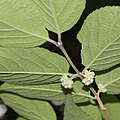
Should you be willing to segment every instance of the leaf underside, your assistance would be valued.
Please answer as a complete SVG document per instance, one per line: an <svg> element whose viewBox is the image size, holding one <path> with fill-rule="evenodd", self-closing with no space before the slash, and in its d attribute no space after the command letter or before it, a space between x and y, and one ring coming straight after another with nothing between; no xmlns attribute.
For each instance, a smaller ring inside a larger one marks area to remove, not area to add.
<svg viewBox="0 0 120 120"><path fill-rule="evenodd" d="M79 120L77 119L84 120L93 120L90 116L79 107L73 102L72 97L70 94L67 94L66 97L65 107L64 114L64 120Z"/></svg>
<svg viewBox="0 0 120 120"><path fill-rule="evenodd" d="M91 120L102 120L102 115L101 117L100 108L99 110L97 103L96 105L96 101L91 100L91 101L86 102L86 104L82 103L79 107L85 112L93 119Z"/></svg>
<svg viewBox="0 0 120 120"><path fill-rule="evenodd" d="M28 119L21 117L19 117L15 120L28 120Z"/></svg>
<svg viewBox="0 0 120 120"><path fill-rule="evenodd" d="M64 74L68 73L69 65L65 59L65 58L49 51L42 48L33 48L29 49L15 48L2 48L1 46L0 51L0 80L13 84L26 85L39 84L52 83L60 81L61 76Z"/></svg>
<svg viewBox="0 0 120 120"><path fill-rule="evenodd" d="M119 113L120 109L120 102L118 98L114 95L112 95L102 94L101 98L103 102L103 103L106 108L111 119L112 120L119 120L120 118L120 111ZM103 114L103 118L105 118L102 120L106 120L106 118Z"/></svg>
<svg viewBox="0 0 120 120"><path fill-rule="evenodd" d="M120 75L119 77L120 71L120 64L118 65L114 68L112 68L109 72L105 73L103 73L99 75L96 76L96 80L97 84L102 84L107 90L107 94L120 94Z"/></svg>
<svg viewBox="0 0 120 120"><path fill-rule="evenodd" d="M13 93L24 96L25 97L38 99L51 100L65 102L65 93L64 93L62 88L60 84L61 83L56 84L40 85L24 86L17 85L13 85L5 83L0 87L0 89L1 93L8 92ZM78 83L74 83L76 84L74 86L76 87L72 93L73 98L74 102L79 103L88 101L91 98L88 92L84 90L80 89L80 88L82 85L82 83L79 83L79 87L78 88Z"/></svg>
<svg viewBox="0 0 120 120"><path fill-rule="evenodd" d="M81 30L78 35L78 39L82 42L83 47L82 54L82 58L83 64L87 67L85 68L90 68L94 70L99 71L107 69L115 65L120 63L120 7L116 6L117 7L106 7L95 11L88 16L83 25Z"/></svg>
<svg viewBox="0 0 120 120"><path fill-rule="evenodd" d="M45 29L44 23L41 12L39 8L34 2L33 0L19 0L21 1L15 0L9 0L11 1L5 0L0 0L0 46L20 47L32 47L37 46L43 44L47 39L48 41L48 34L46 30Z"/></svg>
<svg viewBox="0 0 120 120"><path fill-rule="evenodd" d="M14 110L21 116L27 119L32 120L56 120L56 116L55 113L52 108L47 102L38 100L28 99L12 94L9 94L5 93L0 95L2 99L5 103L5 104L9 106Z"/></svg>
<svg viewBox="0 0 120 120"><path fill-rule="evenodd" d="M0 0L0 46L19 47L33 47L38 46L49 40L48 33L46 29L46 28L50 30L59 34L69 29L76 23L83 11L85 7L85 0L80 0L82 1L76 0L55 0L19 0L21 1L15 0L10 0L12 1L4 0Z"/></svg>
<svg viewBox="0 0 120 120"><path fill-rule="evenodd" d="M85 0L80 0L82 1L78 0L34 0L34 1L39 7L42 11L44 20L45 22L46 28L49 29L49 30L59 34L63 32L64 32L72 27L73 27L73 26L77 21L81 15L85 7Z"/></svg>

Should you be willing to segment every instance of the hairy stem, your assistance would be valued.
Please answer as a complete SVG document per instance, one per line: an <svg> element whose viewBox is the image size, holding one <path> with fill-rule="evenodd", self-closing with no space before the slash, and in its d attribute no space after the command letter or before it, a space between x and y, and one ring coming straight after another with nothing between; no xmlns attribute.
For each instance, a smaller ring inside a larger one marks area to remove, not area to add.
<svg viewBox="0 0 120 120"><path fill-rule="evenodd" d="M76 72L77 73L79 73L79 71L73 63L72 60L71 60L63 46L62 44L60 47L61 50L64 54L66 58L70 64Z"/></svg>
<svg viewBox="0 0 120 120"><path fill-rule="evenodd" d="M108 113L106 109L99 96L97 97L96 98L96 99L101 109L105 115L106 119L107 120L111 120Z"/></svg>
<svg viewBox="0 0 120 120"><path fill-rule="evenodd" d="M58 47L60 47L58 48L62 51L69 63L78 75L78 78L79 76L82 80L84 76L83 73L78 70L76 66L75 66L70 58L67 53L64 47L63 48L63 44L61 38L61 34L58 34L58 42L56 42L50 39L48 41Z"/></svg>
<svg viewBox="0 0 120 120"><path fill-rule="evenodd" d="M90 88L90 89L94 95L100 107L104 114L106 118L106 120L111 120L108 113L106 109L99 96L99 92L98 94L94 89L94 87L93 89L91 85Z"/></svg>
<svg viewBox="0 0 120 120"><path fill-rule="evenodd" d="M79 76L82 80L83 78L83 74L79 71L70 58L67 53L63 45L61 38L61 34L59 34L58 37L58 45L56 46L58 46L65 56L69 63L75 71Z"/></svg>

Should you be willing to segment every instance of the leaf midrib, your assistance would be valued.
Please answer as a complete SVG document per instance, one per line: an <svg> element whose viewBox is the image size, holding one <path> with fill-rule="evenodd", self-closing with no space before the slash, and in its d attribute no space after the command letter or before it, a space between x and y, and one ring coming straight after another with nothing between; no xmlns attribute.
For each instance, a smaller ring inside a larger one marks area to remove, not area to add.
<svg viewBox="0 0 120 120"><path fill-rule="evenodd" d="M53 11L53 7L51 1L49 0L51 8L52 8L51 12L52 12L52 17L54 20L55 24L57 28L55 28L53 25L54 29L58 30L57 31L57 33L60 34L60 30L58 25L56 17ZM41 6L34 0L32 0L36 3L34 4L37 4L38 8L39 7L48 14L51 16L51 13L50 15L47 11L43 10L43 7L42 9ZM47 6L46 7L49 9ZM44 17L44 19L45 19L45 18Z"/></svg>
<svg viewBox="0 0 120 120"><path fill-rule="evenodd" d="M49 41L48 39L50 39L39 35L37 35L32 33L19 28L6 22L2 20L0 20L0 22L1 22L19 31L27 34L33 36L44 40Z"/></svg>
<svg viewBox="0 0 120 120"><path fill-rule="evenodd" d="M64 93L62 91L58 90L48 89L42 88L34 88L30 87L32 88L28 87L29 88L23 87L18 87L10 86L12 87L6 86L6 88L1 88L0 91L5 90L6 92L7 88L9 91L9 89L13 89L26 90L35 90L39 91L37 90L44 91L53 92ZM37 86L39 87L39 85Z"/></svg>
<svg viewBox="0 0 120 120"><path fill-rule="evenodd" d="M0 74L28 74L41 75L62 75L67 73L49 73L47 72L48 73L43 72L45 73L41 72L15 72L17 71L13 72L4 72L0 71Z"/></svg>
<svg viewBox="0 0 120 120"><path fill-rule="evenodd" d="M13 87L15 86L11 87L7 87L6 85L6 88L1 88L1 92L3 90L4 91L5 89L5 92L8 88L8 90L11 89L17 89L21 90L19 89L24 90L36 90L39 91L37 90L44 91L48 92L46 91L51 92L63 93L63 91L51 89L39 88L31 88L27 87L29 88L21 87ZM72 95L76 95L82 97L87 97L85 98L93 99L93 97L89 95L78 93L72 92ZM38 85L38 87L39 87L39 86Z"/></svg>

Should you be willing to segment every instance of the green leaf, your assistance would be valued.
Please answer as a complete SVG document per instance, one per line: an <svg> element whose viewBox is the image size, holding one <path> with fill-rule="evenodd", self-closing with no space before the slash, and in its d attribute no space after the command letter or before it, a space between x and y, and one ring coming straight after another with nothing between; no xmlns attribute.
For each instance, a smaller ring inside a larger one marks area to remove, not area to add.
<svg viewBox="0 0 120 120"><path fill-rule="evenodd" d="M61 83L56 84L40 85L24 86L17 85L13 85L5 83L0 87L0 91L1 93L8 92L9 92L21 95L25 97L33 98L38 99L50 100L62 102L65 102L65 94L60 84ZM76 90L77 88L73 90L72 94L74 102L79 103L88 101L91 97L89 94L90 93L86 91L81 89L78 91Z"/></svg>
<svg viewBox="0 0 120 120"><path fill-rule="evenodd" d="M75 104L72 99L72 96L69 94L67 94L66 97L65 107L64 114L64 120L79 120L77 119L84 120L93 120L90 116L76 105Z"/></svg>
<svg viewBox="0 0 120 120"><path fill-rule="evenodd" d="M30 47L37 46L43 43L47 40L48 40L48 35L46 30L45 29L43 18L41 12L39 8L33 0L0 0L0 46L25 47Z"/></svg>
<svg viewBox="0 0 120 120"><path fill-rule="evenodd" d="M83 11L85 7L85 0L34 0L39 7L43 11L43 15L46 27L51 31L55 32L59 34L71 28L76 23Z"/></svg>
<svg viewBox="0 0 120 120"><path fill-rule="evenodd" d="M73 84L73 93L77 95L73 95L75 96L73 98L74 102L79 103L83 101L84 102L88 101L88 97L90 99L92 99L92 96L90 96L89 89L82 84L82 82L80 82L79 80L77 81ZM81 97L77 97L80 96L81 96ZM76 78L76 80L77 80L77 79ZM82 97L82 96L83 96L84 97ZM75 102L75 100L76 100L76 101Z"/></svg>
<svg viewBox="0 0 120 120"><path fill-rule="evenodd" d="M66 59L56 54L42 48L33 48L29 49L15 48L5 48L1 47L0 50L0 80L3 81L13 84L26 85L31 84L40 84L57 82L59 81L62 75L68 73L69 65L66 60Z"/></svg>
<svg viewBox="0 0 120 120"><path fill-rule="evenodd" d="M28 99L12 94L9 94L5 93L0 95L2 99L5 103L5 104L9 106L14 110L21 116L25 117L26 119L35 120L56 120L56 116L55 113L52 108L48 103L48 102L38 100Z"/></svg>
<svg viewBox="0 0 120 120"><path fill-rule="evenodd" d="M62 90L60 89L62 89L60 85L61 84L56 84L44 85L40 85L24 86L16 85L6 84L7 83L3 84L0 88L1 93L8 92L14 93L20 95L24 96L25 97L33 98L38 99L50 100L59 101L63 102L65 98L64 99L64 94Z"/></svg>
<svg viewBox="0 0 120 120"><path fill-rule="evenodd" d="M19 117L15 120L28 120L28 119L21 117Z"/></svg>
<svg viewBox="0 0 120 120"><path fill-rule="evenodd" d="M110 70L111 71L106 71L106 73L102 72L98 73L100 72L96 73L99 75L96 76L96 80L97 84L102 84L107 90L107 94L120 94L120 74L119 76L120 70L120 64L118 65Z"/></svg>
<svg viewBox="0 0 120 120"><path fill-rule="evenodd" d="M111 67L119 63L120 63L120 19L120 7L116 6L117 7L107 7L97 10L89 15L85 21L80 32L79 31L78 38L81 43L82 41L82 49L83 47L82 54L82 58L83 64L87 67L85 68L90 68L97 71L103 70Z"/></svg>
<svg viewBox="0 0 120 120"><path fill-rule="evenodd" d="M106 108L111 119L112 120L119 120L120 118L120 103L116 96L110 95L112 96L104 94L103 94L101 99L102 99L103 102ZM103 117L104 119L102 120L106 120L104 114Z"/></svg>
<svg viewBox="0 0 120 120"><path fill-rule="evenodd" d="M92 118L92 120L102 120L102 115L101 117L100 108L99 110L98 106L95 101L91 100L92 101L80 104L80 106L78 106Z"/></svg>

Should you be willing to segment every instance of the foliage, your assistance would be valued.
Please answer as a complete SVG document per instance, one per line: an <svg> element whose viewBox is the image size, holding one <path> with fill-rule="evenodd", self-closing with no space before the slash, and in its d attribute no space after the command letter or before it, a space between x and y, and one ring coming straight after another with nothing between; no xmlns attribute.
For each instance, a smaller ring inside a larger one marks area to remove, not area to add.
<svg viewBox="0 0 120 120"><path fill-rule="evenodd" d="M20 116L17 120L56 120L56 116L54 111L48 102L48 100L61 102L65 104L64 111L64 120L97 120L113 120L120 119L119 110L120 112L120 105L115 95L120 93L120 19L120 6L109 6L103 7L94 11L88 15L83 24L76 37L82 45L82 49L81 53L82 63L85 67L83 71L79 71L78 67L75 66L64 47L62 39L62 33L68 31L76 24L86 7L86 0L0 0L0 80L4 82L0 87L0 97L5 103L17 112ZM40 47L44 42L50 42L61 50L64 56L62 56ZM58 37L58 41L49 38L48 30L56 33ZM99 89L97 92L95 87L91 84L94 80L95 81ZM69 68L71 65L76 73L69 73ZM101 92L103 92L101 97L100 98Z"/></svg>

